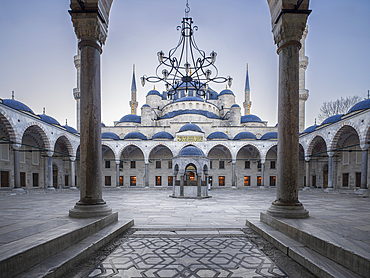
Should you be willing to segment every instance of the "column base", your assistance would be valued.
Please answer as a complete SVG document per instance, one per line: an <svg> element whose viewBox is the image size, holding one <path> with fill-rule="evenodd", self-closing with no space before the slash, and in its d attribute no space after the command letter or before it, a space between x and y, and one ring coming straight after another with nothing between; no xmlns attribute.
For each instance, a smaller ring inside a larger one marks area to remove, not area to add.
<svg viewBox="0 0 370 278"><path fill-rule="evenodd" d="M49 191L55 191L57 190L53 187L47 187L46 190Z"/></svg>
<svg viewBox="0 0 370 278"><path fill-rule="evenodd" d="M13 191L17 193L25 193L26 191L22 188L13 188Z"/></svg>
<svg viewBox="0 0 370 278"><path fill-rule="evenodd" d="M112 214L112 210L107 204L91 205L86 205L76 204L74 208L69 211L69 216L75 218L90 218L106 216Z"/></svg>
<svg viewBox="0 0 370 278"><path fill-rule="evenodd" d="M369 196L370 194L370 190L368 189L359 189L355 191L355 193L360 195L363 196Z"/></svg>
<svg viewBox="0 0 370 278"><path fill-rule="evenodd" d="M78 188L76 187L70 187L71 190L78 190Z"/></svg>
<svg viewBox="0 0 370 278"><path fill-rule="evenodd" d="M325 189L324 188L324 192L329 193L334 191L334 188L329 187Z"/></svg>
<svg viewBox="0 0 370 278"><path fill-rule="evenodd" d="M290 218L297 219L301 219L309 217L309 213L308 211L304 209L303 205L296 206L288 205L278 205L272 204L270 208L267 210L267 214L268 214L274 217Z"/></svg>
<svg viewBox="0 0 370 278"><path fill-rule="evenodd" d="M304 191L310 191L311 188L309 187L305 187L301 190Z"/></svg>

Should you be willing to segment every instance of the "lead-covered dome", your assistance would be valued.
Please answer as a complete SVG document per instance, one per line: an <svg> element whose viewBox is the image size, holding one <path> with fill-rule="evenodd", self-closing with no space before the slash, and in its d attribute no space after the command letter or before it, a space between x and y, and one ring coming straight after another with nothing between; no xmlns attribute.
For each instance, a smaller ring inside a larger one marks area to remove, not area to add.
<svg viewBox="0 0 370 278"><path fill-rule="evenodd" d="M216 131L218 132L214 132L210 134L207 138L207 140L226 140L224 139L228 140L230 138L223 132Z"/></svg>
<svg viewBox="0 0 370 278"><path fill-rule="evenodd" d="M101 134L101 138L104 139L120 140L119 136L116 134L112 132L105 132Z"/></svg>
<svg viewBox="0 0 370 278"><path fill-rule="evenodd" d="M189 123L190 124L186 124L180 128L179 132L188 131L195 131L202 132L202 130L197 125Z"/></svg>
<svg viewBox="0 0 370 278"><path fill-rule="evenodd" d="M139 123L140 125L141 121L141 116L136 115L132 114L130 114L123 116L119 121L119 123L128 122Z"/></svg>
<svg viewBox="0 0 370 278"><path fill-rule="evenodd" d="M39 114L41 115L37 115L41 118L41 120L47 123L56 125L60 125L60 124L57 120L52 117L45 114Z"/></svg>
<svg viewBox="0 0 370 278"><path fill-rule="evenodd" d="M337 114L339 115L334 115L330 117L329 117L322 122L321 125L329 124L334 123L340 121L342 116L344 115L342 114Z"/></svg>
<svg viewBox="0 0 370 278"><path fill-rule="evenodd" d="M315 125L309 127L304 130L301 134L308 133L312 132L316 130L316 126L317 127L319 126L315 124Z"/></svg>
<svg viewBox="0 0 370 278"><path fill-rule="evenodd" d="M160 92L156 90L152 90L148 92L146 96L154 95L158 95L157 96L161 97L163 96L159 93Z"/></svg>
<svg viewBox="0 0 370 278"><path fill-rule="evenodd" d="M34 113L31 108L30 108L26 105L21 102L14 99L3 99L3 104L4 104L14 109L20 110L23 111L33 114L35 114Z"/></svg>
<svg viewBox="0 0 370 278"><path fill-rule="evenodd" d="M198 101L203 102L205 101L201 98L196 96L185 96L187 97L182 97L178 99L177 98L174 102L192 101Z"/></svg>
<svg viewBox="0 0 370 278"><path fill-rule="evenodd" d="M78 131L72 127L67 125L62 126L69 132L72 133L78 134Z"/></svg>
<svg viewBox="0 0 370 278"><path fill-rule="evenodd" d="M358 103L351 107L347 113L347 114L357 111L361 110L368 109L370 108L370 99L366 99Z"/></svg>
<svg viewBox="0 0 370 278"><path fill-rule="evenodd" d="M264 140L277 139L278 133L276 132L268 132L264 134L260 139L260 140Z"/></svg>
<svg viewBox="0 0 370 278"><path fill-rule="evenodd" d="M230 95L235 96L233 92L230 90L228 89L224 89L226 90L222 90L218 95L219 96L226 95Z"/></svg>
<svg viewBox="0 0 370 278"><path fill-rule="evenodd" d="M246 132L241 132L236 135L233 140L244 140L253 139L257 139L255 135L253 133L245 131Z"/></svg>
<svg viewBox="0 0 370 278"><path fill-rule="evenodd" d="M180 150L178 156L205 156L202 150L197 147L190 145L189 145Z"/></svg>
<svg viewBox="0 0 370 278"><path fill-rule="evenodd" d="M263 123L263 122L258 116L250 114L251 115L245 115L241 117L241 123L254 122Z"/></svg>
<svg viewBox="0 0 370 278"><path fill-rule="evenodd" d="M159 132L153 135L152 139L154 140L157 139L164 139L173 140L174 138L170 133L162 131L163 132Z"/></svg>
<svg viewBox="0 0 370 278"><path fill-rule="evenodd" d="M131 132L127 134L124 138L125 140L128 139L132 139L147 140L147 137L143 134L139 132Z"/></svg>

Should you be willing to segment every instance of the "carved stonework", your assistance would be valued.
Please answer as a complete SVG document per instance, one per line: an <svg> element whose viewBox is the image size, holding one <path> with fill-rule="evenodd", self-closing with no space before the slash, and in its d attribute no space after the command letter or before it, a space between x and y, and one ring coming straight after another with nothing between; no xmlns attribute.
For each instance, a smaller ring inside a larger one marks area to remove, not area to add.
<svg viewBox="0 0 370 278"><path fill-rule="evenodd" d="M78 88L74 88L73 91L73 95L75 99L76 100L80 99L81 95L80 93L80 89Z"/></svg>
<svg viewBox="0 0 370 278"><path fill-rule="evenodd" d="M299 95L299 99L302 100L306 101L308 99L309 95L308 90L305 89L305 90L300 91Z"/></svg>
<svg viewBox="0 0 370 278"><path fill-rule="evenodd" d="M306 23L308 14L285 13L280 16L279 20L274 27L272 31L274 35L275 44L279 47L288 42L295 41L300 42L304 31L306 27Z"/></svg>
<svg viewBox="0 0 370 278"><path fill-rule="evenodd" d="M83 14L76 14L72 15L72 20L76 35L79 40L97 40L103 46L107 37L107 29L106 29L104 24L101 22L100 18L96 15L92 17L87 17L86 15L82 17Z"/></svg>

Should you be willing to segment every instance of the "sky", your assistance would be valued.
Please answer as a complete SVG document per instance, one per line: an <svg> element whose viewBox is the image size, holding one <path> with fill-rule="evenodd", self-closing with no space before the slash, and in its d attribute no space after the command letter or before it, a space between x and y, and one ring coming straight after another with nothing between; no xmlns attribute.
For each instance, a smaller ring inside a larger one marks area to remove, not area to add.
<svg viewBox="0 0 370 278"><path fill-rule="evenodd" d="M76 103L72 94L77 82L73 58L77 51L77 41L69 13L69 1L28 0L8 1L2 0L0 15L0 99L11 98L11 92L15 90L15 99L27 105L37 114L42 114L44 106L47 115L52 116L63 125L68 119L68 125L76 127ZM236 96L236 102L242 107L247 62L249 66L252 108L250 113L258 116L272 127L277 123L278 60L271 30L270 13L266 0L189 0L190 14L199 29L194 35L198 46L208 54L213 51L217 52L216 65L221 76L231 76L233 80L232 90ZM107 38L101 58L102 121L109 126L130 112L129 102L133 63L136 65L136 81L138 90L139 114L147 92L154 88L149 82L142 88L139 77L143 75L152 76L158 63L156 52L162 50L166 53L177 44L180 34L176 29L184 15L186 0L113 0ZM306 103L306 127L313 125L323 102L356 94L367 99L367 92L370 88L370 0L336 0L314 1L310 0L312 12L308 19L308 33L306 41L306 55L310 59L306 74L306 87L309 91L309 97ZM226 85L209 85L219 93ZM155 85L158 91L165 90L163 85Z"/></svg>

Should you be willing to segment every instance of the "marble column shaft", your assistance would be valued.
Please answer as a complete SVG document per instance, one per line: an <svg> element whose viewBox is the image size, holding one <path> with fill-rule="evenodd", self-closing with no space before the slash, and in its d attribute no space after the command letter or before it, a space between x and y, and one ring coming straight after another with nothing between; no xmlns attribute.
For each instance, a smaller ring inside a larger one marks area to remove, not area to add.
<svg viewBox="0 0 370 278"><path fill-rule="evenodd" d="M120 185L120 171L119 167L120 165L120 161L116 161L116 187L119 187Z"/></svg>
<svg viewBox="0 0 370 278"><path fill-rule="evenodd" d="M19 153L19 149L17 149L13 148L14 160L14 188L21 188L20 179L20 164Z"/></svg>
<svg viewBox="0 0 370 278"><path fill-rule="evenodd" d="M236 161L232 161L232 186L235 187L236 185Z"/></svg>
<svg viewBox="0 0 370 278"><path fill-rule="evenodd" d="M306 187L310 187L310 160L306 160Z"/></svg>
<svg viewBox="0 0 370 278"><path fill-rule="evenodd" d="M328 188L333 188L333 158L334 152L328 152L329 157L328 160Z"/></svg>
<svg viewBox="0 0 370 278"><path fill-rule="evenodd" d="M71 187L76 187L75 178L76 174L75 173L75 160L71 160Z"/></svg>
<svg viewBox="0 0 370 278"><path fill-rule="evenodd" d="M202 175L197 175L197 197L201 197L201 179Z"/></svg>
<svg viewBox="0 0 370 278"><path fill-rule="evenodd" d="M47 166L48 164L47 168L48 172L47 170L48 183L47 186L48 188L52 188L53 186L53 174L52 172L53 168L52 164L53 166L52 156L49 156L48 154L47 161Z"/></svg>
<svg viewBox="0 0 370 278"><path fill-rule="evenodd" d="M265 163L261 163L261 186L264 186L265 184L264 171L265 173Z"/></svg>
<svg viewBox="0 0 370 278"><path fill-rule="evenodd" d="M362 150L362 156L361 173L361 189L368 189L367 186L367 180L368 162L368 149L364 149L366 150Z"/></svg>
<svg viewBox="0 0 370 278"><path fill-rule="evenodd" d="M184 194L184 174L180 174L180 196L182 196L183 198Z"/></svg>

